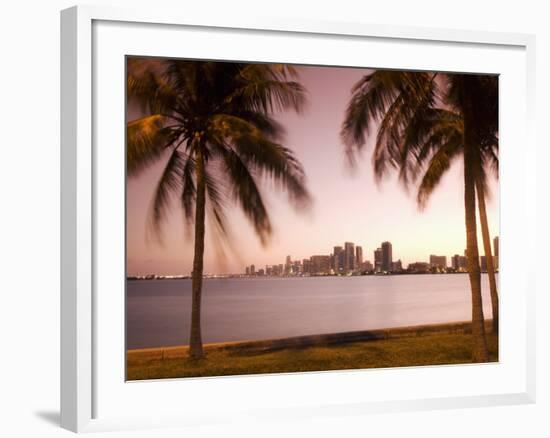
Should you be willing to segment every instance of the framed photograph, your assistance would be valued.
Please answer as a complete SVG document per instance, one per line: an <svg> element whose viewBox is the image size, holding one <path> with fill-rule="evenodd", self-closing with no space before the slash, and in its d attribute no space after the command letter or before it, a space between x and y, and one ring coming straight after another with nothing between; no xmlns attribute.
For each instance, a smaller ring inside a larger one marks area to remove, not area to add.
<svg viewBox="0 0 550 438"><path fill-rule="evenodd" d="M533 36L339 23L264 19L233 21L172 11L141 11L78 6L61 12L62 156L61 425L69 430L84 431L204 424L249 418L304 417L534 402L534 265L527 258L535 243L535 190L533 133L534 45Z"/></svg>

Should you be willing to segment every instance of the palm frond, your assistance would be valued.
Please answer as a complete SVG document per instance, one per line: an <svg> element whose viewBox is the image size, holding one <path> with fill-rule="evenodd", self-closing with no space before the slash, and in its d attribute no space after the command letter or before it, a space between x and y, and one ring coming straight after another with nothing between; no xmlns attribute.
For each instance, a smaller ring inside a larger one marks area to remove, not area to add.
<svg viewBox="0 0 550 438"><path fill-rule="evenodd" d="M450 167L453 161L462 151L462 143L454 141L456 142L449 142L440 146L431 158L422 178L418 188L417 198L417 202L420 209L424 209L430 196L434 190L439 184L441 179Z"/></svg>
<svg viewBox="0 0 550 438"><path fill-rule="evenodd" d="M148 231L152 232L155 237L160 241L162 240L161 229L167 217L170 205L171 198L177 194L181 190L183 170L186 164L185 155L176 149L174 149L171 154L167 162L156 188L152 204L150 210L148 224Z"/></svg>
<svg viewBox="0 0 550 438"><path fill-rule="evenodd" d="M307 102L306 90L299 82L288 79L293 76L297 76L296 70L283 65L249 64L238 72L237 83L240 83L232 93L227 96L226 101L232 105L250 110L267 114L282 110L291 109L299 113L303 110Z"/></svg>
<svg viewBox="0 0 550 438"><path fill-rule="evenodd" d="M135 176L143 170L161 157L167 145L173 137L172 131L164 128L165 117L155 114L129 122L127 126L127 171L129 176Z"/></svg>
<svg viewBox="0 0 550 438"><path fill-rule="evenodd" d="M233 197L239 204L246 216L251 222L263 245L266 245L272 232L272 227L263 199L256 182L246 165L236 152L228 148L223 150L223 159L230 184Z"/></svg>
<svg viewBox="0 0 550 438"><path fill-rule="evenodd" d="M341 135L348 160L352 166L355 162L356 154L361 151L366 142L366 137L377 123L379 124L373 162L376 177L381 178L389 167L398 167L400 163L408 153L403 147L402 138L404 130L412 118L430 108L438 97L438 87L434 80L435 74L377 70L361 79L352 89L353 94L346 111L345 119L342 126Z"/></svg>
<svg viewBox="0 0 550 438"><path fill-rule="evenodd" d="M222 237L226 237L228 233L226 216L225 213L226 201L221 182L213 174L213 172L207 171L205 174L205 180L206 192L208 196L210 215L218 235Z"/></svg>
<svg viewBox="0 0 550 438"><path fill-rule="evenodd" d="M258 172L260 176L265 177L280 185L288 194L291 201L298 207L307 208L311 201L310 195L306 188L305 175L303 168L290 149L267 139L260 130L250 123L240 118L223 114L215 116L212 122L212 129L215 133L215 137L221 147L232 146L240 158L246 165L250 166Z"/></svg>
<svg viewBox="0 0 550 438"><path fill-rule="evenodd" d="M139 58L129 58L127 66L127 94L129 102L136 101L140 106L142 112L147 113L161 113L167 115L171 115L175 107L177 99L177 91L166 78L165 71L167 67L167 61L155 59L146 60Z"/></svg>

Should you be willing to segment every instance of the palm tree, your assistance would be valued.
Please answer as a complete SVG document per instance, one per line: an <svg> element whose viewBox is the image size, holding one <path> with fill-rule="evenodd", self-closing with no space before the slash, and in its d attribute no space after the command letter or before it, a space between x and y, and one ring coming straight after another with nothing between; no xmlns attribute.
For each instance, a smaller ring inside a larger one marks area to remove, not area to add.
<svg viewBox="0 0 550 438"><path fill-rule="evenodd" d="M473 158L468 162L474 175L475 185L477 192L483 241L489 277L493 317L493 332L498 332L499 321L498 298L491 245L485 208L486 181L484 167L489 166L496 170L495 174L498 174L498 77L491 75L480 75L458 74L448 76L449 87L446 98L448 103L462 115L463 121L464 155L471 153ZM465 167L467 162L465 157Z"/></svg>
<svg viewBox="0 0 550 438"><path fill-rule="evenodd" d="M197 359L204 357L201 333L201 302L206 212L216 233L226 237L227 231L224 211L229 200L238 204L252 224L262 243L266 244L272 231L271 222L258 185L261 180L271 181L287 192L294 208L306 208L310 201L302 166L290 150L282 145L284 129L273 117L274 112L288 108L300 112L305 103L305 89L295 80L297 73L291 67L280 65L164 60L146 61L132 59L128 66L128 96L141 104L146 116L127 123L127 168L129 177L137 175L155 161L168 158L157 186L151 210L150 226L158 236L174 196L178 197L188 226L194 226L194 252L192 278L192 312L189 351L190 358Z"/></svg>
<svg viewBox="0 0 550 438"><path fill-rule="evenodd" d="M418 188L417 201L420 208L424 208L429 197L451 165L453 161L464 152L464 124L462 115L458 112L445 109L437 108L424 113L422 119L416 119L408 125L402 140L408 150L418 150L412 163L406 164L417 178L419 172L423 171ZM494 333L498 333L499 317L499 303L487 216L485 202L488 191L487 184L488 172L493 173L498 179L498 139L494 132L487 133L483 142L480 146L481 154L475 182L483 244L486 258L492 308L492 329ZM485 129L495 130L491 126L491 121L484 124Z"/></svg>
<svg viewBox="0 0 550 438"><path fill-rule="evenodd" d="M475 85L475 76L455 75L440 75L438 84L437 74L389 71L375 71L361 79L353 88L342 130L342 136L351 163L355 161L356 152L362 149L366 142L366 137L375 122L379 122L373 161L376 178L380 178L391 168L399 169L399 179L407 186L418 177L421 170L429 163L419 188L417 199L420 205L424 203L450 165L452 159L462 152L464 164L464 184L465 220L467 235L467 257L472 296L472 332L474 342L472 356L474 361L483 362L488 360L488 356L481 298L481 284L476 229L475 207L476 183L479 191L485 186L483 161L494 151L489 140L494 139L497 125L492 117L499 112L491 112L488 107L477 111L472 107L480 87ZM456 114L438 107L442 102L458 110ZM487 220L483 202L483 217Z"/></svg>

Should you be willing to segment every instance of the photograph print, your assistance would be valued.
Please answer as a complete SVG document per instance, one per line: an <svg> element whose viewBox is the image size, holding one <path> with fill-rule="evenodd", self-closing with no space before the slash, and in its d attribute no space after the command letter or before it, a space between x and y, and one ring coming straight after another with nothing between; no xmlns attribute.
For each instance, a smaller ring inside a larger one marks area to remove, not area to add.
<svg viewBox="0 0 550 438"><path fill-rule="evenodd" d="M499 328L499 173L499 76L480 74L162 58L127 56L126 61L126 380L308 372L498 362Z"/></svg>

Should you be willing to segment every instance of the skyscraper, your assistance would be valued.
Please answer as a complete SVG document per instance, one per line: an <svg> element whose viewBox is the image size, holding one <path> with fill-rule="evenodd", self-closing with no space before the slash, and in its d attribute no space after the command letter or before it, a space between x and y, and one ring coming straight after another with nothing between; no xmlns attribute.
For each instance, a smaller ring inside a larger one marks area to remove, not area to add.
<svg viewBox="0 0 550 438"><path fill-rule="evenodd" d="M355 262L355 266L357 269L361 269L363 262L363 251L361 246L356 246L355 251L356 249Z"/></svg>
<svg viewBox="0 0 550 438"><path fill-rule="evenodd" d="M376 272L380 272L382 269L382 250L381 248L377 248L374 252L374 271Z"/></svg>
<svg viewBox="0 0 550 438"><path fill-rule="evenodd" d="M340 273L344 272L345 262L345 253L342 246L335 246L333 250L334 256L334 269L336 273Z"/></svg>
<svg viewBox="0 0 550 438"><path fill-rule="evenodd" d="M289 254L286 258L284 269L284 274L286 275L290 275L291 273L291 257Z"/></svg>
<svg viewBox="0 0 550 438"><path fill-rule="evenodd" d="M381 270L384 272L390 272L392 269L392 246L390 242L386 241L381 244L382 254L382 261Z"/></svg>
<svg viewBox="0 0 550 438"><path fill-rule="evenodd" d="M322 275L328 274L330 270L330 256L326 255L315 255L310 257L310 270L311 274Z"/></svg>
<svg viewBox="0 0 550 438"><path fill-rule="evenodd" d="M345 255L344 268L345 272L352 272L355 268L355 252L354 243L350 242L345 242L344 247Z"/></svg>
<svg viewBox="0 0 550 438"><path fill-rule="evenodd" d="M303 267L302 270L304 274L309 274L311 270L311 264L310 259L303 259L302 266Z"/></svg>

